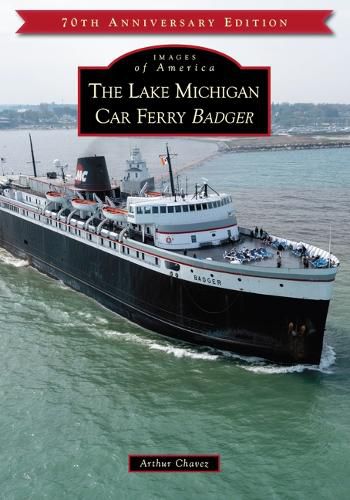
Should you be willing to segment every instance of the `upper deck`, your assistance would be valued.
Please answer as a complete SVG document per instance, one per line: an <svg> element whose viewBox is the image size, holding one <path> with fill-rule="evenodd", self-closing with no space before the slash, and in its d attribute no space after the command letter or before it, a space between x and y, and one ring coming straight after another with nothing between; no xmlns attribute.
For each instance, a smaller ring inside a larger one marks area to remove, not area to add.
<svg viewBox="0 0 350 500"><path fill-rule="evenodd" d="M43 193L54 184L56 188L66 186L58 180L53 183L46 180L32 178L31 186L19 177L15 182L17 186L12 188L6 197L7 201L15 205L23 215L38 221L42 219L58 230L70 233L89 241L95 241L103 246L105 239L110 248L117 250L115 242L124 243L126 235L128 241L148 247L155 256L162 247L170 258L171 254L180 261L196 259L199 266L201 262L210 267L215 266L230 268L240 272L276 270L280 253L281 269L286 272L293 269L305 273L339 265L338 259L326 251L303 242L292 241L247 229L237 227L235 219L229 221L230 227L234 227L236 231L230 238L227 228L221 228L224 237L216 241L207 241L195 247L168 248L157 245L157 238L162 237L165 241L178 235L182 238L184 233L194 240L195 230L176 232L178 225L171 229L173 232L158 233L160 225L158 224L154 233L145 231L143 227L128 221L120 223L104 219L99 210L88 216L82 214L68 205L64 208L50 204ZM183 215L188 216L183 207L194 205L193 215L197 214L201 217L205 214L207 219L209 213L232 210L232 199L227 195L215 195L207 198L189 199L180 198L176 203L168 197L161 197L157 199L143 198L130 199L137 212L137 207L165 207L164 218L169 219L177 214L176 209L171 213L168 208L179 206ZM215 235L212 229L200 227L197 234ZM308 257L307 265L303 257ZM163 214L159 213L160 219Z"/></svg>
<svg viewBox="0 0 350 500"><path fill-rule="evenodd" d="M308 260L303 259L302 253L296 249L300 243L292 242L285 244L286 240L282 238L278 238L272 243L251 235L251 230L240 228L240 237L238 241L225 243L219 246L207 247L196 249L190 252L184 254L198 259L231 264L233 266L243 265L247 267L276 268L278 261L278 254L280 254L281 260L281 268L288 269L308 269L317 268L317 261L322 264L318 268L329 266L328 257L328 252L305 243L304 246L313 249L312 251L308 250L305 255ZM332 255L331 262L332 267L338 264L337 259ZM319 255L320 259L313 260ZM183 250L176 253L183 254ZM284 245L278 243L279 239Z"/></svg>

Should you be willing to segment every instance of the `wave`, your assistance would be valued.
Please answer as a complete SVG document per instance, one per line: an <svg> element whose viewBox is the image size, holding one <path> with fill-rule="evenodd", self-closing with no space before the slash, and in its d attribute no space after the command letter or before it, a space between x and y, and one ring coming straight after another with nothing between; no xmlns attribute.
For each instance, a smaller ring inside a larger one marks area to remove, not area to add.
<svg viewBox="0 0 350 500"><path fill-rule="evenodd" d="M252 366L248 365L242 365L242 368L248 371L258 374L278 374L297 373L301 373L305 371L315 371L320 372L324 374L331 374L335 372L331 368L335 362L336 358L336 354L334 348L328 345L325 345L322 353L321 360L319 365L308 365L300 364L288 366L283 366L272 364L262 360Z"/></svg>
<svg viewBox="0 0 350 500"><path fill-rule="evenodd" d="M144 345L146 347L151 350L157 350L174 356L178 358L186 358L214 361L221 357L217 354L207 352L202 352L186 347L175 346L169 343L161 343L137 334L128 332L121 332L110 330L105 330L102 332L93 332L97 335L112 338L120 337L126 340L126 341Z"/></svg>
<svg viewBox="0 0 350 500"><path fill-rule="evenodd" d="M0 263L2 263L6 265L10 265L17 268L25 267L29 265L29 261L15 257L11 254L2 248L0 248Z"/></svg>
<svg viewBox="0 0 350 500"><path fill-rule="evenodd" d="M120 337L129 342L141 344L151 350L157 350L176 357L177 358L190 358L196 360L214 361L227 360L231 360L236 361L235 365L247 371L257 374L266 374L264 375L277 374L300 373L307 371L317 371L326 374L332 374L334 370L330 368L335 364L336 356L335 350L330 345L325 345L322 354L321 360L319 365L308 365L302 364L283 366L272 363L262 358L251 356L245 356L226 351L208 348L202 352L193 348L182 346L176 346L170 343L165 343L157 342L153 340L136 333L126 332L122 332L111 330L105 330L101 332L94 330L94 334L105 337L112 338Z"/></svg>
<svg viewBox="0 0 350 500"><path fill-rule="evenodd" d="M175 357L180 358L188 357L188 358L205 360L214 361L220 357L218 355L207 352L197 352L188 348L180 347L176 347L169 345L164 345L156 343L153 343L148 345L150 349L160 350L168 354L174 355Z"/></svg>

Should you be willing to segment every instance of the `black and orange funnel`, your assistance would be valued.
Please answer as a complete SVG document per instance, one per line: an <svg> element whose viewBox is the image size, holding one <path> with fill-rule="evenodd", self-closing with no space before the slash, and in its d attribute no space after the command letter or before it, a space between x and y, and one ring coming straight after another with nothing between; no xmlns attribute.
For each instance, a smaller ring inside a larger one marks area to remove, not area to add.
<svg viewBox="0 0 350 500"><path fill-rule="evenodd" d="M111 191L111 186L108 172L105 157L103 156L95 156L91 157L86 157L78 158L76 170L75 184L75 188L78 189L89 192L107 191Z"/></svg>

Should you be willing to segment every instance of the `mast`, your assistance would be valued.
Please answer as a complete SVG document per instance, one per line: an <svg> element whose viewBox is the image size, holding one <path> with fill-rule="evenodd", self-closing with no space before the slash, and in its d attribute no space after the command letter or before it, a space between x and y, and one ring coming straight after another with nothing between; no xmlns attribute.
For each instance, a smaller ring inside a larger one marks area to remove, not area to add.
<svg viewBox="0 0 350 500"><path fill-rule="evenodd" d="M32 162L34 174L34 177L37 177L36 166L34 154L32 140L31 135L29 132L29 137L31 150Z"/></svg>
<svg viewBox="0 0 350 500"><path fill-rule="evenodd" d="M169 175L170 179L171 189L172 196L175 196L176 199L176 194L175 189L173 175L171 163L171 159L169 151L168 144L166 144L167 157L166 155L169 171Z"/></svg>

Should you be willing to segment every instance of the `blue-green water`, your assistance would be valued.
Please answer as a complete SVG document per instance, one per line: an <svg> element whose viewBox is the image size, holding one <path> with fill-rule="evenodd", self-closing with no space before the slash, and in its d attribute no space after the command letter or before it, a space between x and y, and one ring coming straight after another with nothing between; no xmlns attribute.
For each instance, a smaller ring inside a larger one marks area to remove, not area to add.
<svg viewBox="0 0 350 500"><path fill-rule="evenodd" d="M91 300L42 275L0 250L0 498L7 499L222 499L348 499L350 487L350 333L349 278L350 234L349 227L350 149L337 150L297 151L220 155L187 171L190 182L205 176L213 187L233 193L239 221L243 224L260 225L274 233L307 240L328 249L330 223L332 230L332 251L342 260L327 326L327 344L321 366L310 370L302 366L282 368L256 360L247 360L169 341L135 326L104 309ZM221 453L222 472L217 474L127 474L127 453L158 453Z"/></svg>

